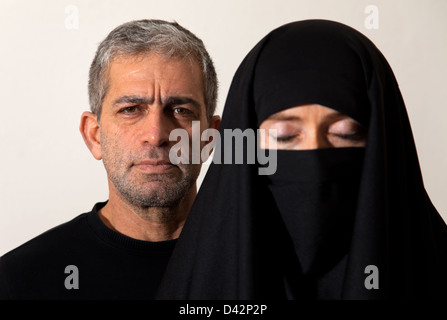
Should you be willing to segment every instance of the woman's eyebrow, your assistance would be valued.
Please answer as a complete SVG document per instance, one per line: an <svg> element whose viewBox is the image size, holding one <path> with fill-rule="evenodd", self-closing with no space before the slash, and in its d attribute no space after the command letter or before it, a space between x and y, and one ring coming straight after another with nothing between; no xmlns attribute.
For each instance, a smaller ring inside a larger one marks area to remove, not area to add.
<svg viewBox="0 0 447 320"><path fill-rule="evenodd" d="M325 116L326 121L327 120L344 119L351 119L350 117L342 113L335 111Z"/></svg>
<svg viewBox="0 0 447 320"><path fill-rule="evenodd" d="M270 120L283 121L303 121L302 116L292 114L282 113L277 113L279 114L274 114L272 115L268 118L266 118ZM331 121L339 119L346 119L344 118L350 119L350 117L344 114L334 110L334 112L332 112L323 116L324 121Z"/></svg>
<svg viewBox="0 0 447 320"><path fill-rule="evenodd" d="M291 115L279 113L280 114L275 114L266 119L269 120L273 120L290 121L294 120L296 121L300 121L303 119L299 116L295 115Z"/></svg>

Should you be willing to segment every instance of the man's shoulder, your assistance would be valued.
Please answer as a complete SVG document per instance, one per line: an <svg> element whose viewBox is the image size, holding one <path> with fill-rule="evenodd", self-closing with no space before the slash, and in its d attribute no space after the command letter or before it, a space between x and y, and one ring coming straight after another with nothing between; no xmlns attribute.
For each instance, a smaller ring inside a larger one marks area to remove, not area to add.
<svg viewBox="0 0 447 320"><path fill-rule="evenodd" d="M91 229L89 228L88 217L104 206L108 202L97 202L91 211L86 212L79 214L70 220L53 227L29 240L0 257L0 265L7 265L22 264L28 262L38 263L46 258L52 259L59 255L63 255L82 245L89 240L92 235Z"/></svg>
<svg viewBox="0 0 447 320"><path fill-rule="evenodd" d="M96 212L97 208L101 207L105 204L100 202L95 205L91 211L79 214L70 220L53 227L36 236L0 257L0 262L13 258L22 258L26 256L39 255L46 252L50 253L55 250L69 243L74 242L85 237L85 233L89 233L87 220L89 215Z"/></svg>
<svg viewBox="0 0 447 320"><path fill-rule="evenodd" d="M44 232L19 246L0 257L0 290L0 298L8 295L4 291L9 291L21 288L20 292L26 292L29 286L33 287L36 283L45 282L50 282L52 279L52 274L59 273L63 275L64 267L59 263L65 263L73 255L79 255L78 251L84 250L88 244L90 231L87 219L92 212L86 212L76 216L72 219L66 222L56 226ZM15 295L9 292L9 295L13 296Z"/></svg>
<svg viewBox="0 0 447 320"><path fill-rule="evenodd" d="M8 252L1 257L0 258L0 263L6 261L14 260L18 259L19 261L25 259L30 258L33 256L41 256L42 253L54 254L54 250L73 240L73 237L76 237L78 231L83 228L84 221L89 213L83 213L68 221L56 226L40 234Z"/></svg>

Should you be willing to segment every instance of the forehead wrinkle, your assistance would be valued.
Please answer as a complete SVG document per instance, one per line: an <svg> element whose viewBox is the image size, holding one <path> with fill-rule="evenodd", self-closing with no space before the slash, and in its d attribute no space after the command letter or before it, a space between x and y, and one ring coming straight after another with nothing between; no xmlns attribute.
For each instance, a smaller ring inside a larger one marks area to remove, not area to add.
<svg viewBox="0 0 447 320"><path fill-rule="evenodd" d="M145 96L137 95L123 95L125 96L118 97L113 103L113 105L128 104L149 104L149 105L154 103L154 97Z"/></svg>
<svg viewBox="0 0 447 320"><path fill-rule="evenodd" d="M193 98L191 98L187 96L178 95L172 96L162 97L162 103L166 105L172 104L175 105L180 105L189 104L195 108L200 109L200 103Z"/></svg>

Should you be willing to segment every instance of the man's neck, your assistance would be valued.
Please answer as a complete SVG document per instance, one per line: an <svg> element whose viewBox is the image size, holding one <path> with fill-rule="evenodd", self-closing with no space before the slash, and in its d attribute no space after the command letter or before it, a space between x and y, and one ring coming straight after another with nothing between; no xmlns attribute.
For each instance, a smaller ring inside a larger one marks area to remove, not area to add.
<svg viewBox="0 0 447 320"><path fill-rule="evenodd" d="M99 216L106 226L113 230L132 238L140 240L156 242L170 240L178 238L195 197L197 188L193 187L190 191L180 202L176 207L147 207L145 208L133 205L124 200L121 196L111 192L109 195L109 202L98 212Z"/></svg>

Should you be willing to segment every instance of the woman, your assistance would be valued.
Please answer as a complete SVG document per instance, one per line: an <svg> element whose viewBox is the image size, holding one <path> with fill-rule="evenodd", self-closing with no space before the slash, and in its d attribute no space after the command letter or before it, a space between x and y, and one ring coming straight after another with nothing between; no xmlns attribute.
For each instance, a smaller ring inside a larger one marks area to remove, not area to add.
<svg viewBox="0 0 447 320"><path fill-rule="evenodd" d="M259 164L211 164L171 260L159 293L160 299L364 299L447 298L447 228L425 191L410 125L403 100L391 68L380 52L365 36L343 24L321 20L308 20L284 25L271 32L254 47L244 60L235 75L226 103L220 129L277 129L259 140L260 147L272 148L269 142L276 142L278 149L295 149L277 151L277 172L268 176L258 175ZM306 144L304 137L312 137L319 136ZM338 120L349 124L337 125Z"/></svg>

